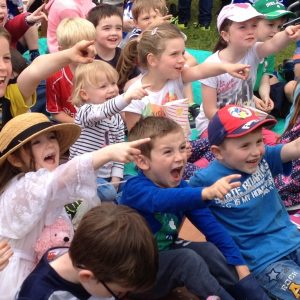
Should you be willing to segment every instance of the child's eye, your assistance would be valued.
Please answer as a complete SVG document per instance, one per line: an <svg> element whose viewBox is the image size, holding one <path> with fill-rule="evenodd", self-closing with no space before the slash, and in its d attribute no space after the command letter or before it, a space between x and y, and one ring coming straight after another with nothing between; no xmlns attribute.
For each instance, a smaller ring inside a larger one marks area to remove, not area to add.
<svg viewBox="0 0 300 300"><path fill-rule="evenodd" d="M187 149L186 144L185 144L181 146L180 149L181 151L185 151Z"/></svg>
<svg viewBox="0 0 300 300"><path fill-rule="evenodd" d="M11 61L11 56L9 55L5 56L2 58L6 61Z"/></svg>
<svg viewBox="0 0 300 300"><path fill-rule="evenodd" d="M36 145L40 143L40 141L38 140L32 140L31 143L31 145Z"/></svg>

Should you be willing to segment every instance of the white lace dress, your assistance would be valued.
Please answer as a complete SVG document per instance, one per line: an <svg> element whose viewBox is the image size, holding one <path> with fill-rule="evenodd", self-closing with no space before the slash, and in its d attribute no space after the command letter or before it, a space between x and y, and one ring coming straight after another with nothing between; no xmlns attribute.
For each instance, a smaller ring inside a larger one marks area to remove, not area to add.
<svg viewBox="0 0 300 300"><path fill-rule="evenodd" d="M8 265L0 274L0 300L9 300L13 299L23 281L32 270L35 262L34 251L33 247L41 232L45 225L49 225L60 215L65 214L64 205L80 198L86 199L92 207L100 204L96 191L96 178L92 163L92 158L91 154L85 154L75 158L51 172L45 169L41 169L36 172L30 172L16 176L8 183L4 191L0 196L0 240L4 238L8 240L13 248L14 254Z"/></svg>

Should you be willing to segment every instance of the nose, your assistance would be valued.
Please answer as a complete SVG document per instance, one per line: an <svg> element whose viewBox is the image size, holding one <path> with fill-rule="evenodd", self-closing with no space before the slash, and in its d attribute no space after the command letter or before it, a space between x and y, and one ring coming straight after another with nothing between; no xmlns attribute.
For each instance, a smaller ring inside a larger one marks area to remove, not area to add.
<svg viewBox="0 0 300 300"><path fill-rule="evenodd" d="M175 160L176 162L180 162L183 161L186 156L186 152L177 151L175 154Z"/></svg>

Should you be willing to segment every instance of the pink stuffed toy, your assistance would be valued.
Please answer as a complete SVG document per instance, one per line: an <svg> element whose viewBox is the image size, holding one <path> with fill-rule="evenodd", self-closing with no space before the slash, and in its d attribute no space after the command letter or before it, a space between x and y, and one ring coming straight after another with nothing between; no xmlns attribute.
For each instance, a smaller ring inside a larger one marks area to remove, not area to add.
<svg viewBox="0 0 300 300"><path fill-rule="evenodd" d="M65 219L60 217L61 218L56 219L54 223L48 226L45 226L40 236L35 245L34 249L36 253L37 257L37 263L43 255L48 249L52 247L69 246L72 239L74 235L74 233L72 225L69 221Z"/></svg>

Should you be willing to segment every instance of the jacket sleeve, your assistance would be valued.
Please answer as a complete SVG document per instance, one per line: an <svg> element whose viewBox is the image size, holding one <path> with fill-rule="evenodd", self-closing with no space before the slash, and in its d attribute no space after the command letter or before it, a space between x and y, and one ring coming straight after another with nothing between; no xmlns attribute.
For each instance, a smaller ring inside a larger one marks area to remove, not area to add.
<svg viewBox="0 0 300 300"><path fill-rule="evenodd" d="M244 265L246 264L240 252L238 247L227 231L216 219L211 212L209 208L204 208L202 209L196 209L192 211L186 212L186 215L189 220L205 235L206 239L216 245L223 254L230 265Z"/></svg>

